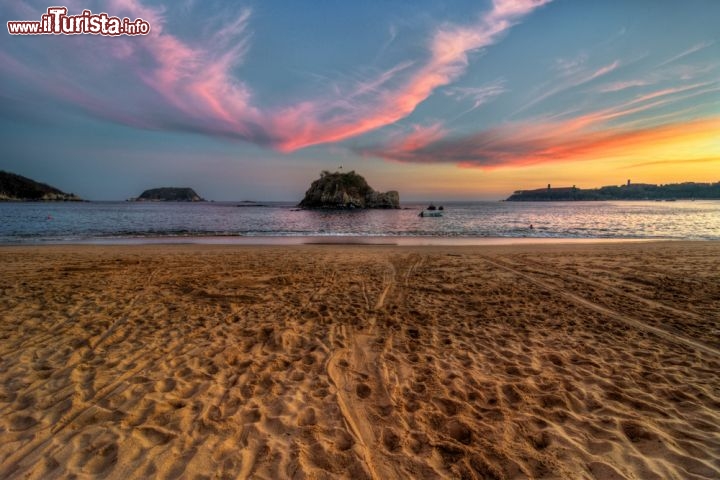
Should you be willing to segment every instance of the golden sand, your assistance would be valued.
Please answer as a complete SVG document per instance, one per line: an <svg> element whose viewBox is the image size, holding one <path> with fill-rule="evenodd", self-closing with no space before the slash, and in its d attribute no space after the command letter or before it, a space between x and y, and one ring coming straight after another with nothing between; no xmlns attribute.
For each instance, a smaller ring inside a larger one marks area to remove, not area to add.
<svg viewBox="0 0 720 480"><path fill-rule="evenodd" d="M149 478L368 479L421 478L720 479L720 243L669 243L523 246L517 247L243 246L3 247L0 256L0 478Z"/></svg>

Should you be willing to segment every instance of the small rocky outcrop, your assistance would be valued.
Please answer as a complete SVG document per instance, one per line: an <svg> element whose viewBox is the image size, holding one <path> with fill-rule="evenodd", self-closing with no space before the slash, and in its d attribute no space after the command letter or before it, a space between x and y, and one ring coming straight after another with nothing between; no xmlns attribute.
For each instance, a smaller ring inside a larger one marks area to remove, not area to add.
<svg viewBox="0 0 720 480"><path fill-rule="evenodd" d="M371 188L363 177L353 171L345 173L323 171L319 179L315 180L305 194L305 196L298 206L302 208L315 209L340 209L363 208L396 209L400 208L399 201L399 194L396 190L383 193L377 192Z"/></svg>
<svg viewBox="0 0 720 480"><path fill-rule="evenodd" d="M0 201L84 201L73 193L66 193L56 188L43 183L40 183L23 176L4 171L0 171Z"/></svg>
<svg viewBox="0 0 720 480"><path fill-rule="evenodd" d="M163 187L146 190L138 197L134 200L139 201L161 201L184 202L201 202L205 200L198 195L192 188Z"/></svg>

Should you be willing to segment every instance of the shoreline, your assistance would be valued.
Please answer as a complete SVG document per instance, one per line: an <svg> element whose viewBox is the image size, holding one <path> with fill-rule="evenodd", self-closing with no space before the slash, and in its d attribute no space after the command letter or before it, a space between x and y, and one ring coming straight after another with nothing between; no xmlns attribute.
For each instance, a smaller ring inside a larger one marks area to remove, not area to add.
<svg viewBox="0 0 720 480"><path fill-rule="evenodd" d="M406 246L481 246L504 245L561 244L627 243L696 241L701 242L715 242L720 240L708 239L679 239L662 237L658 238L589 238L567 237L444 237L422 236L398 236L310 235L308 236L176 236L91 238L83 239L16 242L0 243L0 248L21 246L34 247L57 245L97 245L102 246L145 245L252 245L256 246L329 245L383 245Z"/></svg>

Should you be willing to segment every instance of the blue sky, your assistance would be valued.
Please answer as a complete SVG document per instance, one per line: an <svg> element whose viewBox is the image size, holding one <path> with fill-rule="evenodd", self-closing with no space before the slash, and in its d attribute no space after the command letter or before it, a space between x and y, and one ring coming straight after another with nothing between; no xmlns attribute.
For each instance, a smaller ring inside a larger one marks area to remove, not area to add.
<svg viewBox="0 0 720 480"><path fill-rule="evenodd" d="M321 169L356 169L378 190L398 189L403 199L493 199L506 197L515 189L567 184L587 187L624 183L626 178L653 183L720 180L720 2L711 0L675 1L584 1L556 0L312 2L264 1L245 2L111 0L66 2L70 15L86 9L150 21L151 35L112 37L89 35L7 35L0 48L0 139L4 148L0 168L25 175L93 200L123 199L155 186L191 186L208 199L298 200ZM3 2L0 11L3 20L38 20L50 4L28 1Z"/></svg>

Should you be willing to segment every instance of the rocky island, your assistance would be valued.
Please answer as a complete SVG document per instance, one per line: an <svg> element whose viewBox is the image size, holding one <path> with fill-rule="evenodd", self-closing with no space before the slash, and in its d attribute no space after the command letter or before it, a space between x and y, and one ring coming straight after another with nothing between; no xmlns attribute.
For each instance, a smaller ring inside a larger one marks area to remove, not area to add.
<svg viewBox="0 0 720 480"><path fill-rule="evenodd" d="M134 201L148 201L155 202L159 201L182 202L201 202L206 201L196 193L192 188L163 187L146 190L138 197Z"/></svg>
<svg viewBox="0 0 720 480"><path fill-rule="evenodd" d="M353 171L346 173L323 171L319 179L315 180L305 194L303 199L298 206L302 208L315 209L350 209L354 208L377 209L399 209L399 194L396 190L383 193L377 192L371 188L363 177Z"/></svg>
<svg viewBox="0 0 720 480"><path fill-rule="evenodd" d="M56 188L43 183L40 183L23 176L4 171L0 171L0 201L84 201L73 193L66 193Z"/></svg>

